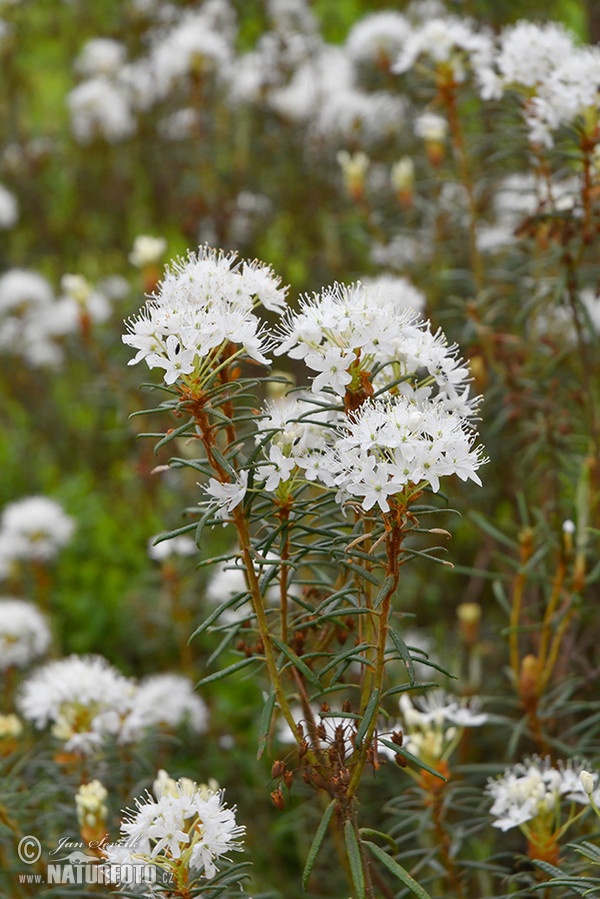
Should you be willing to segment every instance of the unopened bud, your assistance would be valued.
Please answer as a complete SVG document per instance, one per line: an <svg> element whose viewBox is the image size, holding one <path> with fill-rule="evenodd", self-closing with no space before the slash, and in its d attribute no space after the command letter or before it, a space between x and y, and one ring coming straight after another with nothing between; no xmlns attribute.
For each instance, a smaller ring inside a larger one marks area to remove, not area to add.
<svg viewBox="0 0 600 899"><path fill-rule="evenodd" d="M414 130L417 137L421 137L425 143L425 147L430 164L435 167L439 166L443 160L445 152L444 144L448 128L447 120L442 117L433 113L425 113L416 120Z"/></svg>
<svg viewBox="0 0 600 899"><path fill-rule="evenodd" d="M580 774L580 779L584 792L588 795L592 795L594 788L594 775L583 769Z"/></svg>
<svg viewBox="0 0 600 899"><path fill-rule="evenodd" d="M392 165L390 175L390 179L398 200L403 206L408 207L412 206L414 183L415 178L414 173L414 164L411 157L405 156Z"/></svg>
<svg viewBox="0 0 600 899"><path fill-rule="evenodd" d="M457 615L459 623L459 631L462 638L467 645L471 646L477 641L479 634L479 628L482 612L481 604L474 602L467 602L460 604L457 608Z"/></svg>
<svg viewBox="0 0 600 899"><path fill-rule="evenodd" d="M355 200L360 200L364 196L365 178L366 173L370 164L370 159L362 150L351 155L347 150L340 150L337 155L337 160L341 168L344 181L344 185L349 195Z"/></svg>

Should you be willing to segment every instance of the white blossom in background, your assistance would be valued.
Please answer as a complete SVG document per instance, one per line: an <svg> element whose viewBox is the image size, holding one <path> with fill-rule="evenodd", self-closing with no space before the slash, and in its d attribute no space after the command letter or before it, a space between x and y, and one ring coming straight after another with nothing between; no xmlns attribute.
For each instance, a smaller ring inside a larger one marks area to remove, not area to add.
<svg viewBox="0 0 600 899"><path fill-rule="evenodd" d="M343 143L357 143L367 146L386 139L398 137L406 126L406 102L403 98L386 91L377 91L368 93L352 87L325 94L315 116L311 131L311 136L323 138L331 142Z"/></svg>
<svg viewBox="0 0 600 899"><path fill-rule="evenodd" d="M116 738L121 731L122 723L130 709L136 687L135 682L125 677L100 656L82 656L72 655L62 660L51 662L35 671L22 685L17 698L17 706L22 716L40 730L51 724L53 736L62 741L66 751L89 754L100 748L108 737Z"/></svg>
<svg viewBox="0 0 600 899"><path fill-rule="evenodd" d="M447 761L459 742L465 727L479 727L486 723L488 716L480 711L476 700L469 701L455 697L440 689L435 690L415 699L414 703L407 694L402 694L399 702L401 715L403 738L403 747L423 761L434 767L438 763Z"/></svg>
<svg viewBox="0 0 600 899"><path fill-rule="evenodd" d="M201 380L210 376L211 369L221 350L229 344L239 345L238 355L244 354L261 363L267 362L264 353L269 347L263 335L263 327L252 310L259 303L276 313L283 309L286 292L270 268L257 262L239 261L235 253L227 254L202 246L197 254L191 252L187 258L177 260L168 267L161 283L139 315L127 321L129 333L123 337L123 342L139 351L129 365L145 360L149 368L164 368L164 383L171 384L190 375ZM213 496L225 502L220 486L215 481ZM235 496L227 499L228 511L234 508Z"/></svg>
<svg viewBox="0 0 600 899"><path fill-rule="evenodd" d="M317 117L328 100L341 92L350 91L355 85L355 76L351 62L342 48L325 45L320 52L298 67L287 85L269 92L269 102L271 107L285 119L298 123L308 123Z"/></svg>
<svg viewBox="0 0 600 899"><path fill-rule="evenodd" d="M184 868L209 880L217 874L219 861L234 851L240 851L245 828L235 822L235 809L225 805L223 791L214 791L204 785L199 786L186 778L176 782L164 776L155 785L156 798L147 793L144 797L135 799L135 809L128 810L121 826L121 842L109 845L106 849L108 867L117 866L122 871L124 865L138 866L148 864L153 865L167 873L179 873Z"/></svg>
<svg viewBox="0 0 600 899"><path fill-rule="evenodd" d="M346 40L346 49L350 58L357 64L367 64L387 70L392 62L399 56L411 32L411 27L407 19L403 14L393 11L385 11L365 16L356 23L351 29Z"/></svg>
<svg viewBox="0 0 600 899"><path fill-rule="evenodd" d="M135 133L137 126L127 92L119 83L104 76L97 76L83 82L72 90L67 97L73 134L78 142L85 145L99 138L112 143L118 143L129 138Z"/></svg>
<svg viewBox="0 0 600 899"><path fill-rule="evenodd" d="M241 562L232 560L217 563L214 567L206 588L205 597L211 605L218 606L230 600L234 600L230 606L221 613L217 622L227 624L246 621L253 618L254 613L249 597L245 575ZM259 582L263 587L264 600L271 605L278 604L280 595L279 581L280 559L275 553L268 553L263 564L256 564L255 569ZM288 577L288 596L299 594L299 587L293 583L293 571L290 567Z"/></svg>
<svg viewBox="0 0 600 899"><path fill-rule="evenodd" d="M452 16L424 20L420 26L413 28L391 70L399 75L412 69L419 60L429 64L434 68L443 67L449 69L455 82L464 82L469 66L476 72L490 64L493 47L491 37L486 30L478 28L473 21Z"/></svg>
<svg viewBox="0 0 600 899"><path fill-rule="evenodd" d="M131 264L138 268L140 268L160 262L167 248L166 238L147 235L138 235L134 240L133 248L128 257Z"/></svg>
<svg viewBox="0 0 600 899"><path fill-rule="evenodd" d="M386 306L390 306L400 309L411 309L419 313L424 311L426 303L425 295L407 279L390 273L383 273L373 276L365 276L360 279L360 285L375 298L375 302L379 302Z"/></svg>
<svg viewBox="0 0 600 899"><path fill-rule="evenodd" d="M234 59L233 43L236 35L235 15L229 3L204 3L198 10L187 10L168 32L161 31L152 37L152 46L149 58L150 65L156 81L158 94L164 97L182 80L193 74L201 76L212 74L220 75L229 69Z"/></svg>
<svg viewBox="0 0 600 899"><path fill-rule="evenodd" d="M448 122L444 117L434 113L426 112L416 118L413 126L415 135L428 142L441 143L445 140L448 130Z"/></svg>
<svg viewBox="0 0 600 899"><path fill-rule="evenodd" d="M13 193L0 184L0 229L7 229L11 228L17 223L19 216L19 210L17 201Z"/></svg>
<svg viewBox="0 0 600 899"><path fill-rule="evenodd" d="M591 795L597 805L599 797L597 778L593 775L592 790L584 790L581 778L584 766L577 761L559 762L554 766L549 757L542 758L535 756L506 769L500 778L488 780L486 793L494 800L489 814L494 818L493 826L504 831L527 824L529 830L550 821L556 823L556 831L565 809L561 807L575 802L584 805L589 804Z"/></svg>
<svg viewBox="0 0 600 899"><path fill-rule="evenodd" d="M534 94L539 86L545 84L554 69L562 61L571 59L575 46L572 34L560 24L555 22L537 23L524 20L504 28L499 36L497 46L487 66L482 66L477 73L483 99L499 99L506 89L513 88L524 92L526 96Z"/></svg>
<svg viewBox="0 0 600 899"><path fill-rule="evenodd" d="M80 274L65 274L61 279L61 293L52 310L56 320L54 331L56 335L64 335L75 332L81 325L82 315L91 322L100 324L107 321L110 317L112 310L112 305L107 296L98 289L94 287Z"/></svg>
<svg viewBox="0 0 600 899"><path fill-rule="evenodd" d="M55 301L52 287L45 277L37 272L24 269L13 268L4 273L0 278L0 352L19 356L29 365L35 367L45 365L55 366L60 364L63 358L62 348L56 343L56 332Z"/></svg>
<svg viewBox="0 0 600 899"><path fill-rule="evenodd" d="M174 556L191 556L196 554L198 550L195 541L191 538L184 535L180 535L157 543L154 542L159 535L148 540L148 555L154 561L159 562L163 562Z"/></svg>
<svg viewBox="0 0 600 899"><path fill-rule="evenodd" d="M135 743L154 730L164 730L173 731L186 724L194 733L204 733L208 727L208 709L205 703L194 691L193 684L186 677L167 673L150 676L140 682L132 697L131 706L122 724L119 735L119 743Z"/></svg>
<svg viewBox="0 0 600 899"><path fill-rule="evenodd" d="M75 522L64 510L59 503L47 497L39 496L32 496L10 503L4 508L0 517L0 543L9 549L13 560L31 560L45 562L54 559L61 549L69 543L75 530Z"/></svg>
<svg viewBox="0 0 600 899"><path fill-rule="evenodd" d="M21 599L9 597L0 597L0 671L4 671L14 666L22 668L30 665L33 661L46 653L50 644L51 637L49 627L45 617L37 609L34 604Z"/></svg>
<svg viewBox="0 0 600 899"><path fill-rule="evenodd" d="M127 54L124 44L116 40L105 38L95 38L86 42L80 54L75 61L75 70L84 77L105 76L115 76L119 71L125 62Z"/></svg>
<svg viewBox="0 0 600 899"><path fill-rule="evenodd" d="M525 109L525 120L529 129L529 137L532 142L550 147L554 144L554 135L562 126L574 125L579 119L593 135L596 128L598 119L598 85L600 81L600 47L586 47L574 48L566 59L557 60L554 68L545 81L539 86L536 96L529 101Z"/></svg>

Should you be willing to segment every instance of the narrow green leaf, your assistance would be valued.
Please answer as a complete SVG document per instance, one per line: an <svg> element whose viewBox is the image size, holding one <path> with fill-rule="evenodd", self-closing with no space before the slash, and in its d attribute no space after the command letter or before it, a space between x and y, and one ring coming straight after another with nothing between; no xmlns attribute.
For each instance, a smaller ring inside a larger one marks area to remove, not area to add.
<svg viewBox="0 0 600 899"><path fill-rule="evenodd" d="M224 678L256 661L262 661L257 657L249 657L241 660L224 669L203 678L197 682L196 687L198 687Z"/></svg>
<svg viewBox="0 0 600 899"><path fill-rule="evenodd" d="M297 670L301 672L308 681L316 688L320 688L321 684L319 679L315 673L293 652L290 647L276 637L271 637L273 642L288 659Z"/></svg>
<svg viewBox="0 0 600 899"><path fill-rule="evenodd" d="M188 420L187 422L172 430L165 434L159 442L155 445L154 450L155 454L157 454L160 448L180 436L186 433L193 424L193 420Z"/></svg>
<svg viewBox="0 0 600 899"><path fill-rule="evenodd" d="M421 760L403 747L393 743L380 736L379 735L378 740L393 751L412 763L417 767L424 770L443 781L446 782L447 778L445 777L438 771Z"/></svg>
<svg viewBox="0 0 600 899"><path fill-rule="evenodd" d="M349 649L338 655L324 666L321 672L321 678L330 671L330 670L345 661L351 662L356 655L357 659L361 652L368 648L373 644L361 643Z"/></svg>
<svg viewBox="0 0 600 899"><path fill-rule="evenodd" d="M362 857L361 858L360 848L353 825L351 821L346 821L344 825L345 838L346 848L350 866L352 878L356 892L356 899L366 899L365 884Z"/></svg>
<svg viewBox="0 0 600 899"><path fill-rule="evenodd" d="M395 648L406 665L408 672L411 685L416 683L416 677L412 658L409 650L397 629L390 625L388 631Z"/></svg>
<svg viewBox="0 0 600 899"><path fill-rule="evenodd" d="M383 582L373 602L374 608L377 609L381 604L386 596L395 584L396 579L396 575L388 575Z"/></svg>
<svg viewBox="0 0 600 899"><path fill-rule="evenodd" d="M393 859L380 847L376 844L369 841L364 841L363 845L367 847L378 861L382 864L419 899L430 899L429 895L419 883L401 866Z"/></svg>
<svg viewBox="0 0 600 899"><path fill-rule="evenodd" d="M197 527L196 521L191 523L167 532L160 534L153 542L153 546L180 535L188 533Z"/></svg>
<svg viewBox="0 0 600 899"><path fill-rule="evenodd" d="M371 695L368 702L361 722L356 734L356 745L360 746L369 728L377 714L379 709L379 690L375 689Z"/></svg>
<svg viewBox="0 0 600 899"><path fill-rule="evenodd" d="M371 583L378 587L380 586L380 582L378 578L370 572L358 565L347 561L344 559L340 559L343 565Z"/></svg>
<svg viewBox="0 0 600 899"><path fill-rule="evenodd" d="M366 827L359 828L359 833L361 838L370 836L372 837L376 837L388 843L393 852L398 852L398 847L396 841L388 834Z"/></svg>
<svg viewBox="0 0 600 899"><path fill-rule="evenodd" d="M266 701L262 711L259 729L260 734L258 743L257 760L260 760L267 745L275 703L275 692L272 690Z"/></svg>
<svg viewBox="0 0 600 899"><path fill-rule="evenodd" d="M226 601L218 606L214 611L209 614L194 631L191 635L188 642L208 629L221 615L225 610L235 605L245 593L242 592L231 597Z"/></svg>
<svg viewBox="0 0 600 899"><path fill-rule="evenodd" d="M325 810L317 829L309 850L302 876L302 886L304 891L307 891L308 882L328 828L335 808L336 801L334 798L328 805Z"/></svg>
<svg viewBox="0 0 600 899"><path fill-rule="evenodd" d="M474 523L481 529L500 543L511 548L514 551L517 547L517 543L499 530L482 515L476 512L472 512L469 516Z"/></svg>
<svg viewBox="0 0 600 899"><path fill-rule="evenodd" d="M211 449L212 454L217 463L226 471L230 477L234 478L236 477L236 473L230 462L220 451L217 446L212 446Z"/></svg>
<svg viewBox="0 0 600 899"><path fill-rule="evenodd" d="M389 689L384 692L383 697L384 698L406 692L415 690L415 684L407 683ZM419 688L435 688L438 684L431 682L422 682L418 684Z"/></svg>

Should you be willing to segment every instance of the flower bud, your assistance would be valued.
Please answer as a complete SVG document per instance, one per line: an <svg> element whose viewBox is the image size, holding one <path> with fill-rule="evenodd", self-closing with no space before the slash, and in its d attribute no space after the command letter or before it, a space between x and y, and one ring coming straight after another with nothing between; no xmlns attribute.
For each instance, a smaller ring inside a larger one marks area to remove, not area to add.
<svg viewBox="0 0 600 899"><path fill-rule="evenodd" d="M594 788L594 775L588 772L589 771L582 770L580 774L580 778L582 786L584 791L587 795L592 795Z"/></svg>
<svg viewBox="0 0 600 899"><path fill-rule="evenodd" d="M369 157L363 152L358 152L351 155L347 150L338 151L337 160L341 168L344 181L344 185L351 198L357 201L361 200L364 195L365 181L365 176L370 163Z"/></svg>

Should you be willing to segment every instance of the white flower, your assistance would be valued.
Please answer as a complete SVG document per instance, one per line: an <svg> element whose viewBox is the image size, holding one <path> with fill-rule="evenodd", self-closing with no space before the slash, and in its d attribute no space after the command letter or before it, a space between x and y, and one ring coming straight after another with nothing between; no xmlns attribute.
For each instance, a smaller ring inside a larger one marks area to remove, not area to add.
<svg viewBox="0 0 600 899"><path fill-rule="evenodd" d="M414 127L414 132L416 136L421 138L428 142L440 143L444 141L448 130L448 121L443 117L434 113L425 112L415 120Z"/></svg>
<svg viewBox="0 0 600 899"><path fill-rule="evenodd" d="M135 683L122 675L100 656L81 656L73 655L59 661L51 662L35 671L24 683L17 698L17 705L22 715L40 730L51 722L53 735L65 742L65 750L88 754L99 748L108 736L116 737L120 731L122 721L129 710L135 689Z"/></svg>
<svg viewBox="0 0 600 899"><path fill-rule="evenodd" d="M129 100L123 88L116 83L103 76L97 76L82 83L72 90L67 97L73 133L79 143L88 144L98 137L112 143L117 143L130 137L135 133L136 125Z"/></svg>
<svg viewBox="0 0 600 899"><path fill-rule="evenodd" d="M551 815L554 821L559 821L559 808L563 797L570 801L587 804L591 794L583 789L581 779L582 765L574 761L560 762L555 768L548 757L542 759L535 756L506 769L502 777L488 781L486 791L494 801L489 813L496 819L492 825L504 831L538 819L542 821Z"/></svg>
<svg viewBox="0 0 600 899"><path fill-rule="evenodd" d="M73 519L65 513L61 505L55 501L43 496L32 496L8 504L4 509L0 518L0 538L8 541L13 559L48 561L54 558L62 548L70 542L75 526Z"/></svg>
<svg viewBox="0 0 600 899"><path fill-rule="evenodd" d="M112 39L102 38L95 38L87 41L75 63L75 67L78 72L86 77L101 76L113 76L118 73L126 58L126 47L121 43Z"/></svg>
<svg viewBox="0 0 600 899"><path fill-rule="evenodd" d="M210 880L216 874L218 861L232 851L240 851L244 827L236 824L235 811L225 805L222 791L216 792L185 779L175 782L166 776L159 780L156 800L149 795L135 800L136 809L128 811L128 816L121 826L122 844L108 845L106 852L109 866L128 864L155 863L166 872L175 871L175 863L179 869L184 866Z"/></svg>
<svg viewBox="0 0 600 899"><path fill-rule="evenodd" d="M455 81L461 82L465 79L467 62L476 71L489 62L492 52L491 38L486 31L476 29L472 20L448 16L431 18L425 21L408 36L401 52L391 70L397 73L404 73L411 69L420 57L426 57L435 66L443 65L450 66Z"/></svg>
<svg viewBox="0 0 600 899"><path fill-rule="evenodd" d="M335 284L310 298L303 298L298 311L287 315L280 332L277 354L287 353L291 358L304 359L308 367L320 373L313 381L312 390L318 392L326 388L341 396L349 389L360 385L360 377L378 368L382 369L388 382L425 368L433 379L448 408L467 414L472 402L468 400L468 371L456 356L456 348L447 344L441 331L434 335L411 307L415 289L399 278L394 285L377 283L368 285L358 283L347 286ZM376 379L377 386L384 385L383 374Z"/></svg>
<svg viewBox="0 0 600 899"><path fill-rule="evenodd" d="M128 333L123 338L124 343L137 349L137 354L130 365L145 359L149 366L165 368L165 381L170 384L187 375L209 377L212 361L217 361L220 352L232 343L251 358L263 363L267 361L263 353L267 346L263 336L263 328L252 309L260 302L269 310L278 311L283 308L286 292L270 268L257 262L241 264L234 253L227 254L203 246L197 254L190 253L187 259L178 259L168 268L156 294L148 301L138 317L128 321Z"/></svg>
<svg viewBox="0 0 600 899"><path fill-rule="evenodd" d="M17 201L14 195L6 188L0 184L0 229L7 229L12 227L17 223L19 216L19 211Z"/></svg>
<svg viewBox="0 0 600 899"><path fill-rule="evenodd" d="M158 562L162 562L175 555L184 556L190 556L197 554L197 548L196 544L192 538L182 535L163 540L158 543L154 542L159 535L157 537L151 538L148 543L148 554L151 559Z"/></svg>
<svg viewBox="0 0 600 899"><path fill-rule="evenodd" d="M215 501L217 507L216 512L217 517L224 519L243 501L247 490L248 471L241 471L233 482L225 483L220 482L214 478L209 478L209 483L204 489Z"/></svg>
<svg viewBox="0 0 600 899"><path fill-rule="evenodd" d="M296 462L294 459L284 455L281 448L275 444L270 447L269 454L269 463L258 467L256 471L256 475L260 480L265 479L264 489L270 492L275 491L281 483L287 482L290 477L293 470L296 466Z"/></svg>
<svg viewBox="0 0 600 899"><path fill-rule="evenodd" d="M452 474L481 484L476 470L485 462L480 448L474 446L475 436L466 420L446 409L442 403L429 400L419 401L417 397L400 395L389 400L367 401L338 433L338 438L323 462L338 488L338 500L343 503L353 498L360 498L363 509L368 511L376 502L382 511L389 511L389 497L402 494L406 487L429 484L434 492L438 492L441 477Z"/></svg>
<svg viewBox="0 0 600 899"><path fill-rule="evenodd" d="M20 314L26 309L39 310L51 304L53 300L53 292L48 280L36 272L23 269L13 268L0 277L0 315L12 312Z"/></svg>
<svg viewBox="0 0 600 899"><path fill-rule="evenodd" d="M5 670L13 666L25 667L48 650L50 642L50 632L46 619L33 604L20 599L1 597L0 602L0 671Z"/></svg>
<svg viewBox="0 0 600 899"><path fill-rule="evenodd" d="M398 56L411 32L411 28L407 20L401 13L393 11L385 11L365 16L356 23L350 31L346 43L346 49L351 59L358 63L368 63L385 69Z"/></svg>
<svg viewBox="0 0 600 899"><path fill-rule="evenodd" d="M484 99L499 98L507 87L516 87L532 91L538 86L544 84L556 66L563 60L570 59L574 46L573 36L561 25L555 22L537 23L526 21L520 21L503 29L500 36L497 49L488 63L481 68L479 74L481 94Z"/></svg>
<svg viewBox="0 0 600 899"><path fill-rule="evenodd" d="M134 240L133 248L128 258L131 264L138 268L142 268L149 265L158 263L161 259L166 249L167 245L166 239L162 237L156 237L145 235L138 235Z"/></svg>
<svg viewBox="0 0 600 899"><path fill-rule="evenodd" d="M403 723L403 744L407 750L424 761L435 766L438 762L446 760L452 753L459 741L464 727L481 727L487 720L487 715L478 711L478 703L474 700L469 701L455 697L440 689L417 698L413 703L407 694L402 694L399 704Z"/></svg>
<svg viewBox="0 0 600 899"><path fill-rule="evenodd" d="M192 683L185 677L174 674L158 674L146 678L139 684L132 697L131 706L122 725L118 741L125 743L137 742L153 729L164 728L172 730L186 724L194 733L204 733L208 726L208 710L206 704L194 691Z"/></svg>

